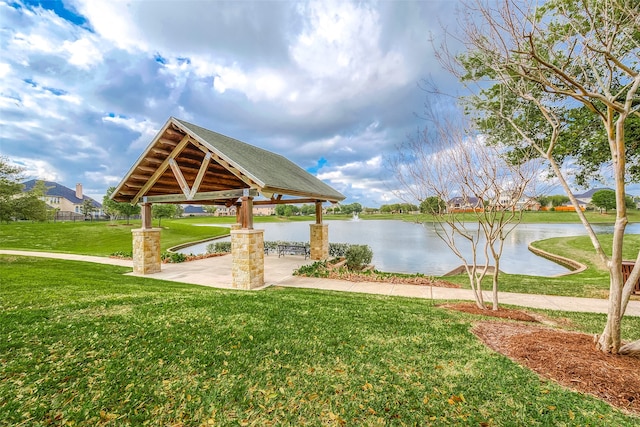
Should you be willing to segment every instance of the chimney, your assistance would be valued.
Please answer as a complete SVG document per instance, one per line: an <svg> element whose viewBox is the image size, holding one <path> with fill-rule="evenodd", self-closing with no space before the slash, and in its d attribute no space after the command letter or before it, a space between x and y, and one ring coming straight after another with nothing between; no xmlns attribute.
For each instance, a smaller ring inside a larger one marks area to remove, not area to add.
<svg viewBox="0 0 640 427"><path fill-rule="evenodd" d="M77 183L76 186L76 194L75 194L78 199L83 200L83 196L82 185L81 183Z"/></svg>

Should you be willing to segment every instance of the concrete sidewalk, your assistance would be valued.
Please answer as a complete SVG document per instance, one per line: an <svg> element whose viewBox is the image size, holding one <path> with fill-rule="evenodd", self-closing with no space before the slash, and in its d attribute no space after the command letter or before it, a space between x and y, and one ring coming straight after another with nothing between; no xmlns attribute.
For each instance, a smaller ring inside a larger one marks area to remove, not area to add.
<svg viewBox="0 0 640 427"><path fill-rule="evenodd" d="M299 256L287 256L279 258L275 255L267 255L265 259L265 286L258 289L264 289L270 286L279 286L398 296L439 300L473 300L472 291L467 289L445 288L373 282L353 282L338 280L292 276L292 272L299 267L314 262ZM232 289L231 278L231 257L227 255L176 264L163 264L161 272L140 277L180 282L226 289ZM606 313L608 301L604 299L585 298L501 292L499 294L500 303L534 308L581 312ZM27 251L0 250L0 254L51 258L108 264L132 268L132 261L103 257ZM640 316L640 301L630 301L625 315ZM486 293L486 300L490 300L490 295Z"/></svg>

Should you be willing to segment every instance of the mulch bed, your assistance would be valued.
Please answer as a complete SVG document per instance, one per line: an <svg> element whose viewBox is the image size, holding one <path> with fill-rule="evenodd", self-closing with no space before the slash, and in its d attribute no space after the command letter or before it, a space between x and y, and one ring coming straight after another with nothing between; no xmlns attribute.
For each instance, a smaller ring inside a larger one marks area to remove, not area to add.
<svg viewBox="0 0 640 427"><path fill-rule="evenodd" d="M347 280L353 282L381 282L397 284L407 284L421 286L428 286L452 288L460 288L460 285L443 280L432 278L425 276L405 277L389 275L379 275L374 272L366 273L361 273L335 270L331 270L328 277L329 279Z"/></svg>
<svg viewBox="0 0 640 427"><path fill-rule="evenodd" d="M509 309L500 307L498 310L491 310L490 305L487 305L488 309L484 310L480 308L474 303L458 303L454 304L444 304L439 306L442 307L472 314L482 315L500 318L514 320L529 322L540 322L537 318L521 310Z"/></svg>
<svg viewBox="0 0 640 427"><path fill-rule="evenodd" d="M640 358L629 356L609 355L596 350L593 336L584 334L518 323L510 323L490 321L484 321L475 325L472 332L489 347L537 373L543 377L557 382L571 389L595 396L618 408L640 415Z"/></svg>

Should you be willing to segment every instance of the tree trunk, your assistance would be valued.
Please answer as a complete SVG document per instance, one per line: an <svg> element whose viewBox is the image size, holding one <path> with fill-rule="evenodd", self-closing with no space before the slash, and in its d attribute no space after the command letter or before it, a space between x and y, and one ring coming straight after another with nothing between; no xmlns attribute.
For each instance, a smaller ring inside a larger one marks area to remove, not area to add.
<svg viewBox="0 0 640 427"><path fill-rule="evenodd" d="M612 158L616 198L616 219L613 236L611 257L608 265L610 273L610 282L608 312L605 328L597 343L597 348L606 353L619 353L621 341L621 319L624 314L623 307L623 291L624 283L622 273L622 253L624 238L624 233L628 220L626 213L625 198L625 151L623 125L625 116L621 115L615 123L613 108L608 108L608 116L604 122L607 132Z"/></svg>
<svg viewBox="0 0 640 427"><path fill-rule="evenodd" d="M499 262L499 256L495 260L495 264L494 271L492 275L492 310L496 311L499 307L498 300L498 278L500 265Z"/></svg>

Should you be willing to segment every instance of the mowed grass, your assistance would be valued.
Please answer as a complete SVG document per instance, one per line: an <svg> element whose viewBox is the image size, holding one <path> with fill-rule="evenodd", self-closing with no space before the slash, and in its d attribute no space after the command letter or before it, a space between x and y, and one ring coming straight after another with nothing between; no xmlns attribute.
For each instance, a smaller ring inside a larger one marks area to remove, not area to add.
<svg viewBox="0 0 640 427"><path fill-rule="evenodd" d="M531 276L512 274L500 274L500 291L511 292L598 298L607 298L609 289L609 273L605 266L597 256L588 236L573 236L547 239L533 242L532 246L546 251L550 253L573 259L584 264L588 267L584 272L556 277ZM640 235L625 235L625 241L623 253L623 259L635 260L640 249ZM605 234L599 236L603 248L607 254L611 254L612 235ZM469 288L468 280L465 274L446 278L464 287ZM485 286L490 287L490 278L486 278Z"/></svg>
<svg viewBox="0 0 640 427"><path fill-rule="evenodd" d="M469 331L476 317L435 307L431 301L425 300L278 288L257 292L234 292L121 275L127 269L79 262L0 256L0 425L114 425L224 425L524 425L638 425L638 418L627 415L592 397L571 392L536 375L483 346ZM590 323L590 315L578 315L576 325L601 322L600 317ZM638 338L639 322L631 328Z"/></svg>
<svg viewBox="0 0 640 427"><path fill-rule="evenodd" d="M24 222L4 224L0 224L0 249L29 250L59 252L103 256L107 256L115 252L132 252L132 229L140 227L140 221L133 221L129 224L119 221L115 223L109 222L46 222L38 223ZM201 227L179 220L163 220L161 243L163 250L181 244L211 238L229 233L229 226L222 224L218 227L213 226ZM154 219L154 227L158 224Z"/></svg>

